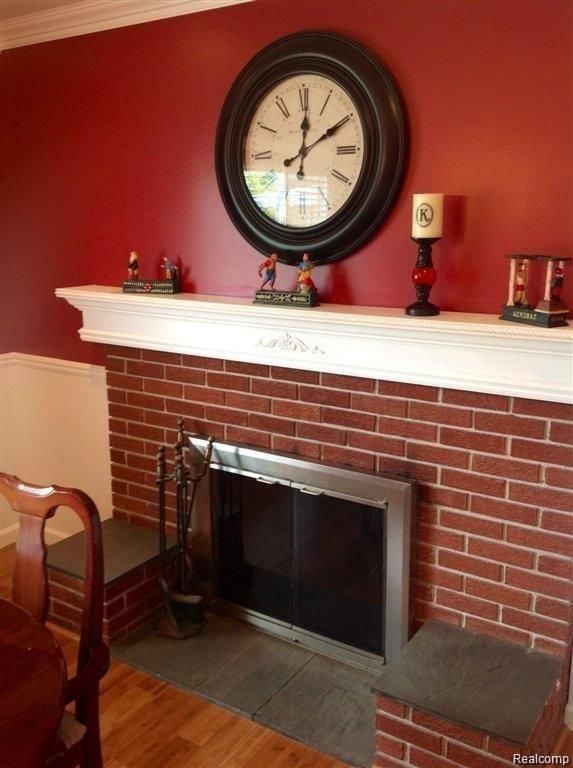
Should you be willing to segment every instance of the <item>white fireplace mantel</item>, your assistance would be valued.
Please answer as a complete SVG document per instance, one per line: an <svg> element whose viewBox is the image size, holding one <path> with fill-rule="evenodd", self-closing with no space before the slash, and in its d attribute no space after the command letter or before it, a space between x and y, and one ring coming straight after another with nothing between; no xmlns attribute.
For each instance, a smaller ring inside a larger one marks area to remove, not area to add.
<svg viewBox="0 0 573 768"><path fill-rule="evenodd" d="M502 321L493 315L445 312L433 318L407 318L403 310L326 304L311 309L256 305L249 299L191 294L164 295L124 294L120 288L93 285L57 289L55 293L83 313L83 324L78 334L86 341L331 373L568 403L573 402L573 331L568 327L548 329Z"/></svg>

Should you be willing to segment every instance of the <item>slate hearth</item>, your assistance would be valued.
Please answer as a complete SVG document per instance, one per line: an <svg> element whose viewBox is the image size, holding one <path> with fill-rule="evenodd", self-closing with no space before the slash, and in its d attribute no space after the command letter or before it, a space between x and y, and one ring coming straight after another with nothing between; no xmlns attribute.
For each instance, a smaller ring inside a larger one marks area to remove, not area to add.
<svg viewBox="0 0 573 768"><path fill-rule="evenodd" d="M399 657L386 668L374 688L375 692L413 707L498 738L517 746L526 745L561 672L561 660L551 655L530 650L506 641L472 632L465 629L434 620L429 620L403 650Z"/></svg>
<svg viewBox="0 0 573 768"><path fill-rule="evenodd" d="M150 627L139 631L112 646L112 655L119 660L249 718L261 724L345 762L356 768L369 768L372 764L375 738L372 688L377 679L377 675L313 652L295 644L266 634L236 619L209 611L207 625L199 636L181 641L158 637Z"/></svg>

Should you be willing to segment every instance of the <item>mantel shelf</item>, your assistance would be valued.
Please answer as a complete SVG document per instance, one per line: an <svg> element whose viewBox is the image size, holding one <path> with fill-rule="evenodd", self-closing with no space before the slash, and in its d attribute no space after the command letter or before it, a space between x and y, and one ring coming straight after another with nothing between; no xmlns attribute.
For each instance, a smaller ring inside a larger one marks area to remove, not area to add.
<svg viewBox="0 0 573 768"><path fill-rule="evenodd" d="M573 332L570 327L547 329L503 321L493 315L445 312L433 318L410 318L399 309L324 304L314 309L256 305L250 299L190 294L163 295L125 294L117 287L91 285L56 289L56 294L83 313L83 326L79 332L81 339L93 342L355 376L569 403L573 402L572 371Z"/></svg>

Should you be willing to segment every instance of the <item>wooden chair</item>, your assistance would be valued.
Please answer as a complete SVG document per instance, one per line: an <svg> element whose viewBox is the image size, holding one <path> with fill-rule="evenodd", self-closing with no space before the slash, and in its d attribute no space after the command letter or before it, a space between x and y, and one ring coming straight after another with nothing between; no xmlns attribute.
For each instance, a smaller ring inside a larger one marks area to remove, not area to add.
<svg viewBox="0 0 573 768"><path fill-rule="evenodd" d="M102 641L103 587L103 554L101 528L98 511L93 501L80 490L56 486L42 487L27 484L15 477L0 472L0 490L14 510L18 512L20 524L13 581L13 600L43 623L46 619L49 599L44 532L46 522L60 506L71 508L81 518L85 531L85 552L86 558L83 613L75 676L68 681L66 692L66 703L75 703L75 714L66 710L54 742L45 759L45 767L56 768L79 765L83 768L102 768L99 720L99 682L109 668L109 649Z"/></svg>

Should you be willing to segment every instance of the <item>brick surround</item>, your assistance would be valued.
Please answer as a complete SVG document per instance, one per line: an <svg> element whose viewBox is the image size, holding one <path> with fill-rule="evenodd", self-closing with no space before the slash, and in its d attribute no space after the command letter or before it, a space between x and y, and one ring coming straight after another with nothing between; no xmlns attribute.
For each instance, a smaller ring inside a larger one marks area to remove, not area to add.
<svg viewBox="0 0 573 768"><path fill-rule="evenodd" d="M310 371L113 346L108 348L107 366L114 516L127 522L152 528L156 526L155 459L158 444L174 444L177 417L184 416L187 430L221 439L374 471L399 474L417 480L419 489L413 563L412 631L433 618L560 657L563 661L562 674L523 752L549 753L563 720L569 670L572 627L573 478L573 407L563 404ZM513 745L377 695L375 768L414 766L421 768L501 768L512 764Z"/></svg>
<svg viewBox="0 0 573 768"><path fill-rule="evenodd" d="M237 362L110 346L107 359L114 514L121 519L151 528L156 524L155 457L158 444L173 444L177 417L185 416L187 430L208 433L230 442L240 442L320 460L415 478L420 484L414 561L413 628L432 617L565 657L571 633L571 560L573 536L573 407L568 405Z"/></svg>

